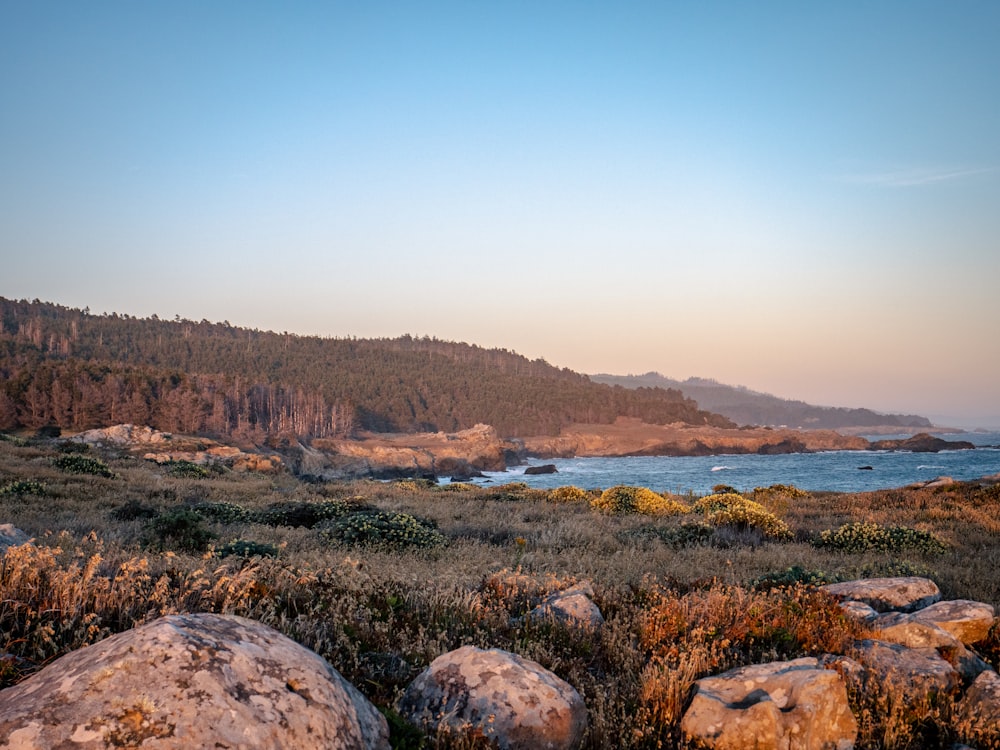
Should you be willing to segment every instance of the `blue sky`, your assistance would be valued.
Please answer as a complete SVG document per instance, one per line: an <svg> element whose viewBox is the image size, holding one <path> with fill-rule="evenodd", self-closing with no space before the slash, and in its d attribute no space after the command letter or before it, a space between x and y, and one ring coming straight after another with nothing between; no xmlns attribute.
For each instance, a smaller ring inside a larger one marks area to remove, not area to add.
<svg viewBox="0 0 1000 750"><path fill-rule="evenodd" d="M511 3L9 2L0 6L0 295L138 315L217 320L266 329L335 336L429 335L510 349L581 371L705 376L811 402L921 413L964 424L1000 425L1000 294L1000 3L956 2L803 3L799 2Z"/></svg>

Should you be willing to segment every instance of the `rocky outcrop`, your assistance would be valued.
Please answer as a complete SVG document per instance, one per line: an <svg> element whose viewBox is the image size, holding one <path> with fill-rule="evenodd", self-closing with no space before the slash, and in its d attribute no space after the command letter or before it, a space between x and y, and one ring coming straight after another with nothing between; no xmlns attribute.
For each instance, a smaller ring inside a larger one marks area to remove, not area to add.
<svg viewBox="0 0 1000 750"><path fill-rule="evenodd" d="M557 473L557 467L553 464L542 464L544 465L529 466L525 468L524 473L526 475L544 475Z"/></svg>
<svg viewBox="0 0 1000 750"><path fill-rule="evenodd" d="M837 659L843 672L856 675L859 689L890 687L910 703L921 703L936 695L952 694L978 680L985 673L994 671L969 646L986 638L995 623L995 608L988 604L967 600L937 601L941 595L934 583L921 577L853 581L823 587L830 593L842 598L841 607L848 614L875 629L875 637L860 641L855 645L854 656L859 664L848 658Z"/></svg>
<svg viewBox="0 0 1000 750"><path fill-rule="evenodd" d="M322 453L326 464L316 475L326 479L368 477L384 479L419 476L458 475L470 475L483 471L504 471L507 466L507 451L511 446L498 437L493 427L481 424L456 433L383 434L367 433L356 439L318 439L313 441L312 448Z"/></svg>
<svg viewBox="0 0 1000 750"><path fill-rule="evenodd" d="M818 431L760 428L742 429L684 425L653 425L629 418L618 418L614 424L574 424L563 428L558 436L524 437L524 448L527 455L542 458L585 456L603 457L657 455L674 456L698 456L728 453L741 454L757 454L803 452L826 450L861 450L869 447L869 442L863 438L846 436L830 431Z"/></svg>
<svg viewBox="0 0 1000 750"><path fill-rule="evenodd" d="M900 611L910 612L923 608L940 600L942 595L936 584L929 579L920 577L896 577L867 579L824 585L822 589L836 598L867 604L878 612Z"/></svg>
<svg viewBox="0 0 1000 750"><path fill-rule="evenodd" d="M851 581L822 587L840 600L845 613L874 629L873 637L854 642L849 656L828 656L746 667L697 681L695 694L680 726L684 734L704 747L737 750L748 747L819 748L851 748L858 728L847 704L846 686L859 693L890 694L910 708L932 705L939 699L958 699L955 729L965 738L980 738L990 746L1000 739L1000 680L994 670L968 646L987 638L996 622L992 605L966 600L941 601L939 588L929 579L910 577Z"/></svg>
<svg viewBox="0 0 1000 750"><path fill-rule="evenodd" d="M281 457L274 454L262 454L246 451L205 438L175 435L158 431L147 426L122 424L109 427L86 431L72 437L72 441L92 445L111 446L160 464L179 461L184 461L200 465L222 465L237 471L251 471L263 473L277 473L283 469Z"/></svg>
<svg viewBox="0 0 1000 750"><path fill-rule="evenodd" d="M8 548L22 545L28 543L30 540L27 534L12 524L8 523L4 524L0 524L0 554L4 553Z"/></svg>
<svg viewBox="0 0 1000 750"><path fill-rule="evenodd" d="M398 704L399 713L410 722L431 732L443 729L459 733L479 732L503 750L534 750L540 748L555 750L569 750L579 745L587 725L587 713L582 699L574 688L538 664L514 654L496 649L482 650L469 645L437 657L407 689Z"/></svg>
<svg viewBox="0 0 1000 750"><path fill-rule="evenodd" d="M389 747L387 723L380 713L321 657L259 623L239 617L201 614L168 616L64 656L26 680L0 693L0 750L44 750L69 747L85 750L117 746L156 749L264 747L293 750L310 747L377 750Z"/></svg>
<svg viewBox="0 0 1000 750"><path fill-rule="evenodd" d="M682 732L689 738L717 750L742 750L746 748L793 748L804 750L848 749L854 747L858 726L849 706L845 682L837 672L823 668L818 659L807 657L787 662L778 662L749 666L697 681L695 694L681 722Z"/></svg>
<svg viewBox="0 0 1000 750"><path fill-rule="evenodd" d="M871 445L872 450L902 451L917 452L938 452L944 450L962 450L975 449L976 445L967 441L948 441L931 435L927 433L920 433L905 439L891 439L874 441Z"/></svg>

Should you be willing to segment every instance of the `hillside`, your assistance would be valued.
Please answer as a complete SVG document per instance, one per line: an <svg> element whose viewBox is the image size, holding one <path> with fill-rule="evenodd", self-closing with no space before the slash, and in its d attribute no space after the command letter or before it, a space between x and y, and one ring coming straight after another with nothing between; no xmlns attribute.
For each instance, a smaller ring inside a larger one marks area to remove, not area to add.
<svg viewBox="0 0 1000 750"><path fill-rule="evenodd" d="M632 388L658 387L680 390L685 396L694 400L704 409L720 414L741 425L781 426L806 429L835 429L893 426L903 429L933 427L927 418L916 415L882 414L869 409L815 406L801 401L783 399L772 395L753 391L743 387L722 384L710 379L690 378L684 381L678 381L653 372L642 375L619 376L604 374L592 375L591 379L596 382Z"/></svg>
<svg viewBox="0 0 1000 750"><path fill-rule="evenodd" d="M409 336L392 339L319 338L255 330L206 321L142 319L120 314L100 315L43 302L0 300L0 429L56 427L79 430L119 423L143 424L165 431L230 437L259 443L280 433L304 439L351 436L359 432L455 432L485 422L506 438L558 433L561 427L579 422L609 424L623 416L653 424L731 425L727 419L703 410L676 390L656 387L632 389L595 383L583 375L508 351Z"/></svg>

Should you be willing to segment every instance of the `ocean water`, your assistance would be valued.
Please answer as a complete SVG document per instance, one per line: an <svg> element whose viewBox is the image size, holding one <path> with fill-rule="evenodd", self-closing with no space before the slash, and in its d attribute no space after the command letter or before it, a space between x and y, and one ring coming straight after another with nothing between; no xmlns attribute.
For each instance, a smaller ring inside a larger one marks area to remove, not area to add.
<svg viewBox="0 0 1000 750"><path fill-rule="evenodd" d="M965 440L979 446L974 450L942 451L938 453L919 453L876 451L843 451L771 456L753 455L722 455L703 457L659 457L581 458L533 460L527 465L555 464L558 473L545 475L524 475L525 466L513 467L506 472L488 473L487 478L476 480L480 484L523 482L532 487L546 489L572 484L587 489L626 485L645 486L657 491L708 493L715 484L727 484L741 491L778 483L792 484L804 490L854 492L898 487L947 475L957 480L969 480L1000 473L1000 433L961 433L941 436L947 440ZM873 439L908 436L873 436Z"/></svg>

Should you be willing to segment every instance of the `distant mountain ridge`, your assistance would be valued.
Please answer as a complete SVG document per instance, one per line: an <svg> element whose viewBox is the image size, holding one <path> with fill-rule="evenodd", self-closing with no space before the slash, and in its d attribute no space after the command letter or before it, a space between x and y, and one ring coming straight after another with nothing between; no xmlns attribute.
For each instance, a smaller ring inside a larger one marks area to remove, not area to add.
<svg viewBox="0 0 1000 750"><path fill-rule="evenodd" d="M744 387L723 384L711 379L693 377L683 381L672 379L654 371L641 375L620 376L605 374L590 375L592 381L629 388L655 387L676 389L697 402L702 409L720 414L741 425L779 426L807 429L838 429L894 426L904 429L934 427L926 417L916 415L884 414L865 408L828 407L811 405L802 401L783 399L773 395L754 391Z"/></svg>

